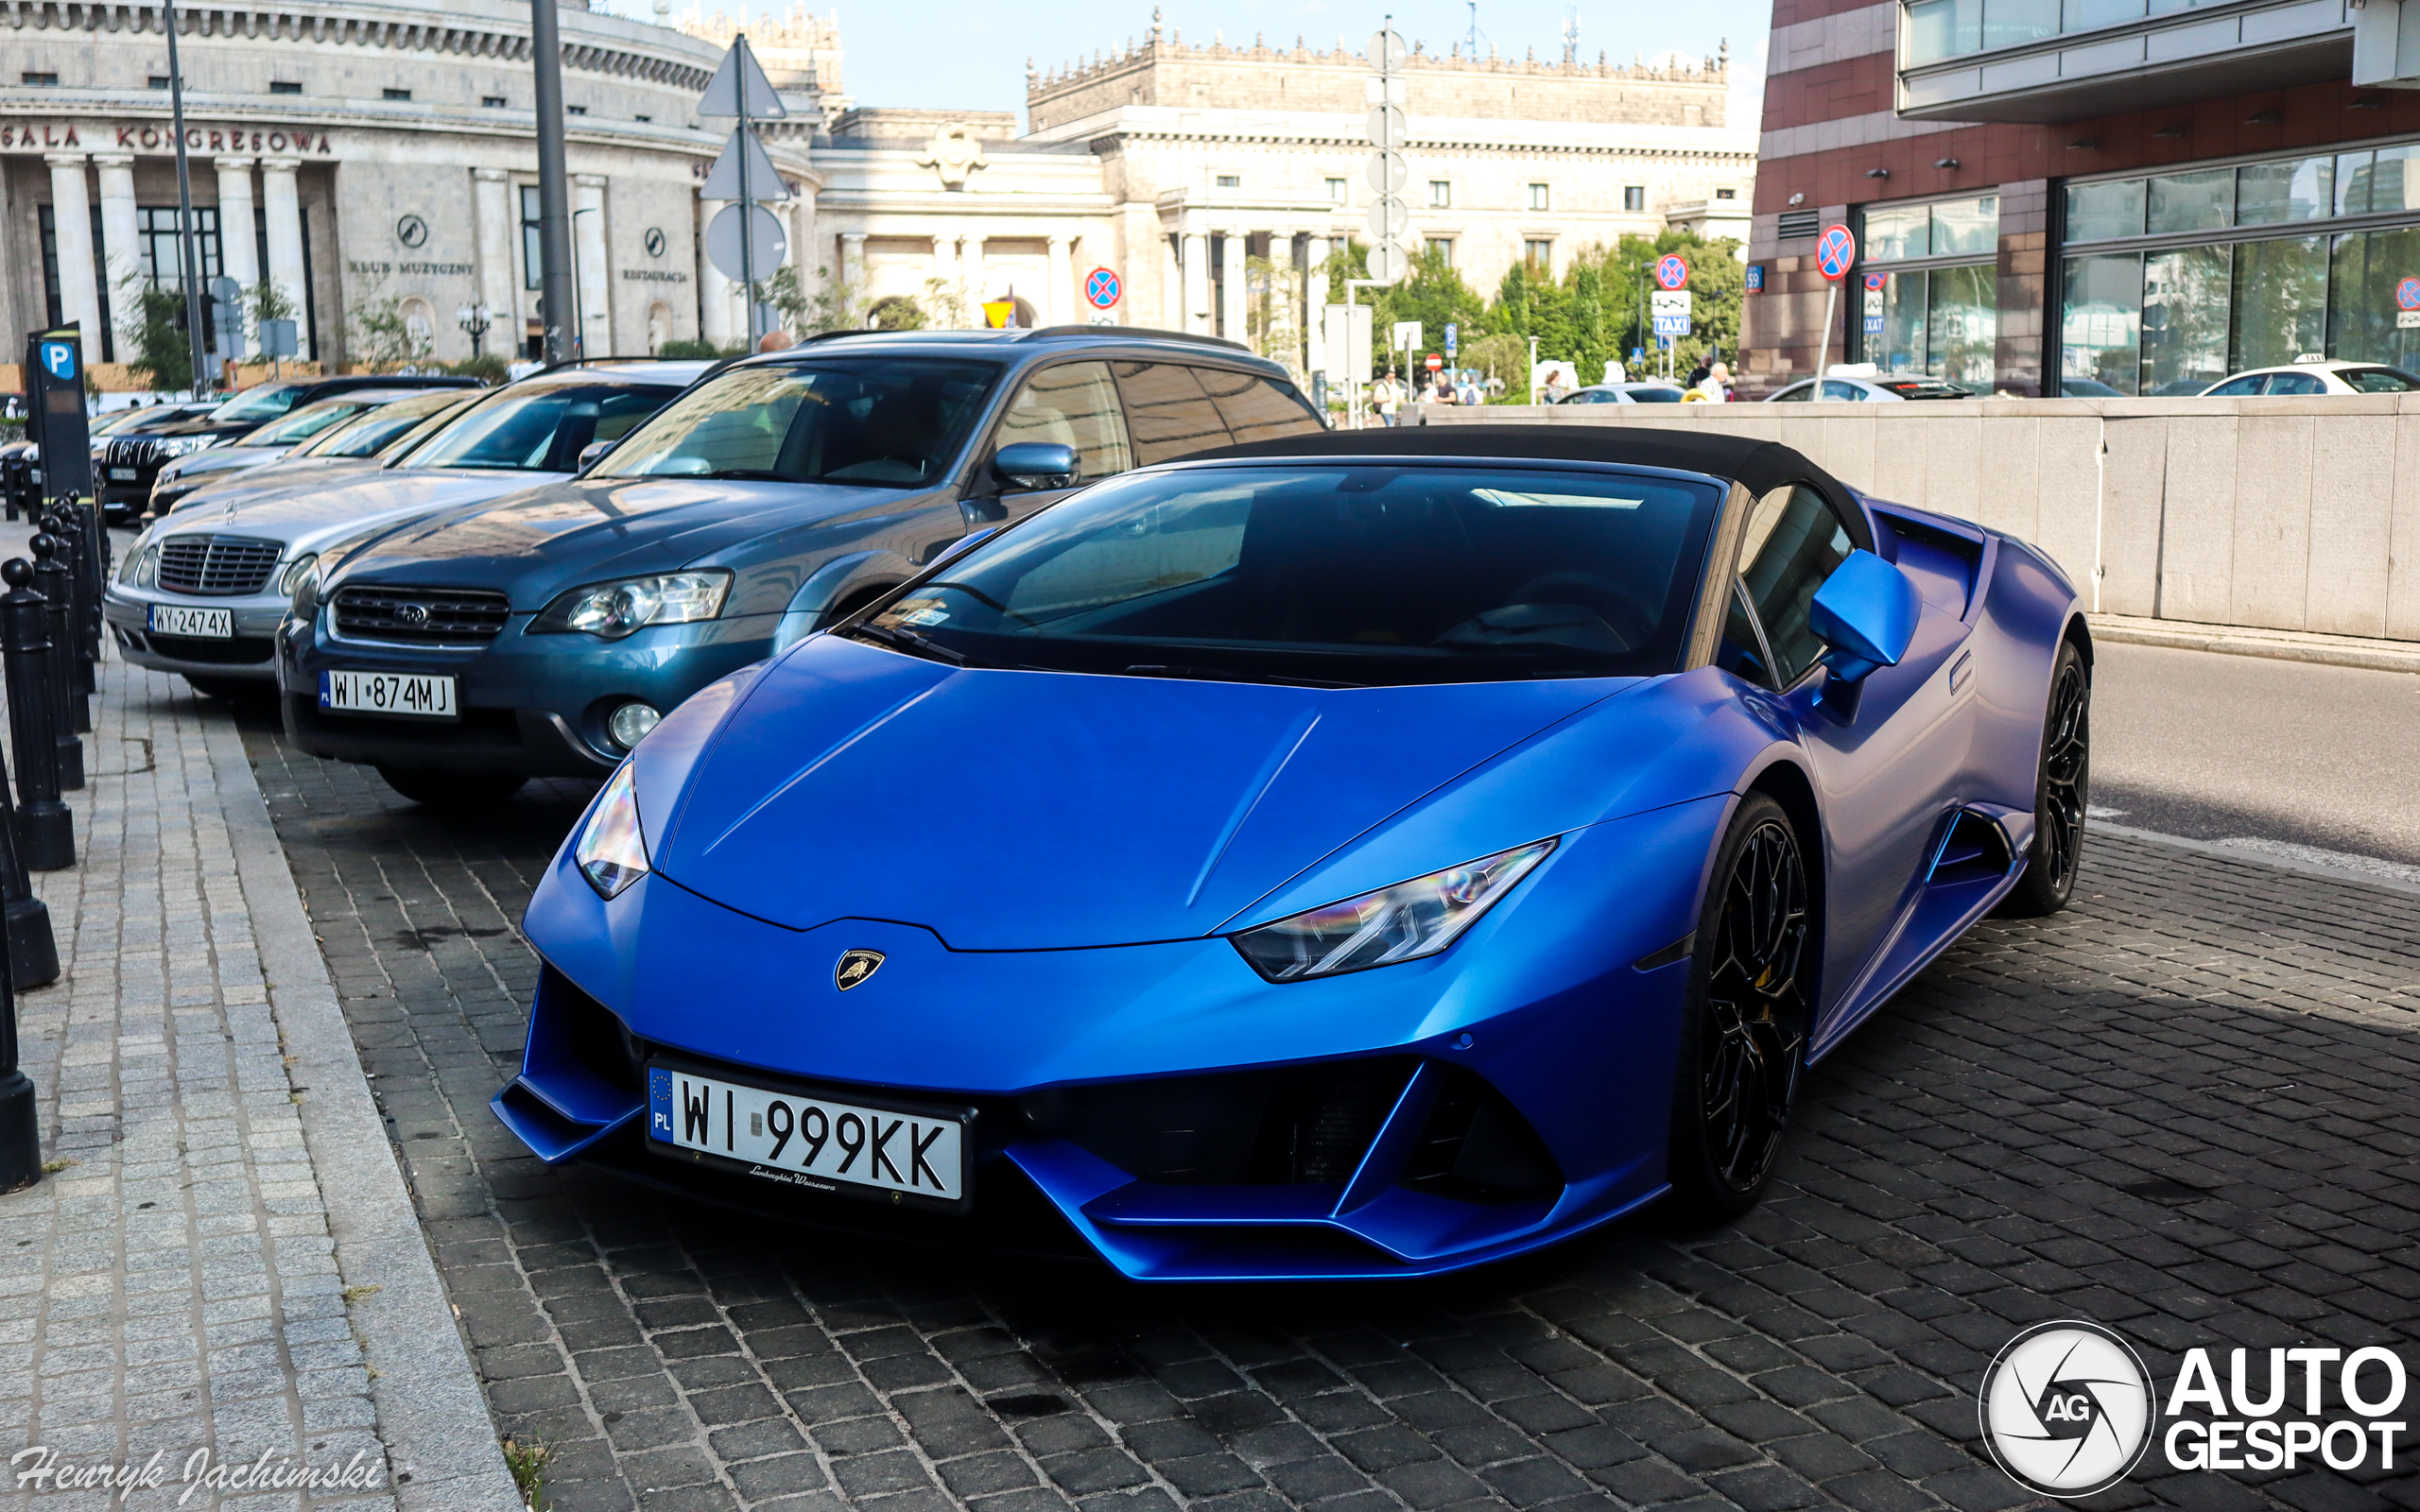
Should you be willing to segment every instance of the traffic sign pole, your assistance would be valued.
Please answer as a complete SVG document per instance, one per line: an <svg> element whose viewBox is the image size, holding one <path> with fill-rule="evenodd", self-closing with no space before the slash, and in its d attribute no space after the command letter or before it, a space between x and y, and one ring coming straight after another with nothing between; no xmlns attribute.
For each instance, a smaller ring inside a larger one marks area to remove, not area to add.
<svg viewBox="0 0 2420 1512"><path fill-rule="evenodd" d="M1817 244L1816 258L1819 271L1826 281L1827 291L1824 320L1819 340L1819 358L1815 375L1820 381L1828 368L1832 328L1841 284L1855 262L1856 249L1854 237L1846 226L1836 223L1824 232Z"/></svg>

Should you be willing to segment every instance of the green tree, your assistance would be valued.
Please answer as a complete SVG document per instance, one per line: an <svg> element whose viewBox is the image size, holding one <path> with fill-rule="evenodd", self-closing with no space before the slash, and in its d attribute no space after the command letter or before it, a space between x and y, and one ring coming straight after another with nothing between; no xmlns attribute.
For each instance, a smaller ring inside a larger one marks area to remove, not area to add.
<svg viewBox="0 0 2420 1512"><path fill-rule="evenodd" d="M154 389L183 389L192 384L192 352L186 328L184 301L179 291L147 282L138 275L129 280L124 288L140 319L130 335L135 354L126 365Z"/></svg>
<svg viewBox="0 0 2420 1512"><path fill-rule="evenodd" d="M829 268L818 268L818 289L808 291L796 265L786 265L756 285L758 301L774 305L786 330L797 337L834 331L865 329L869 324L869 301L832 276Z"/></svg>
<svg viewBox="0 0 2420 1512"><path fill-rule="evenodd" d="M1468 343L1490 330L1488 305L1451 264L1449 254L1440 247L1415 254L1405 279L1387 288L1359 290L1357 302L1369 304L1372 311L1374 373L1404 365L1389 349L1392 326L1399 321L1421 321L1423 349L1410 354L1411 367L1420 368L1427 351L1443 352L1444 324L1457 322L1461 342ZM1327 274L1332 301L1341 293L1344 280L1367 278L1367 246L1356 240L1342 251L1331 254L1321 266Z"/></svg>
<svg viewBox="0 0 2420 1512"><path fill-rule="evenodd" d="M355 359L374 371L391 371L422 362L431 354L434 344L430 334L414 329L402 313L400 297L381 291L369 294L356 304L350 318L350 345Z"/></svg>

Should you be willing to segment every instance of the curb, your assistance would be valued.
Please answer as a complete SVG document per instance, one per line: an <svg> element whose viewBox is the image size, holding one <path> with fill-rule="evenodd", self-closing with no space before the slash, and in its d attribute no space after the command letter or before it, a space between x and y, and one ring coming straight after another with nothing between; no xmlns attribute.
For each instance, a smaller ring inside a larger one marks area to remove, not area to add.
<svg viewBox="0 0 2420 1512"><path fill-rule="evenodd" d="M2088 615L2086 621L2096 643L2140 644L2392 672L2420 673L2420 644L2408 650L2349 637L2312 635L2292 638L2290 634L2220 626L2195 627L2177 622L2152 622Z"/></svg>
<svg viewBox="0 0 2420 1512"><path fill-rule="evenodd" d="M291 1061L291 1080L310 1091L298 1099L307 1149L323 1193L338 1267L345 1286L373 1288L347 1309L375 1373L370 1383L380 1438L387 1445L398 1512L525 1512L475 1373L294 882L237 731L226 714L204 705L199 714L275 1020Z"/></svg>
<svg viewBox="0 0 2420 1512"><path fill-rule="evenodd" d="M2099 834L2187 850L2227 861L2288 870L2329 880L2377 888L2411 897L2420 897L2420 883L2408 882L2396 877L2325 864L2297 856L2135 828L2090 818L2085 829L2086 837Z"/></svg>

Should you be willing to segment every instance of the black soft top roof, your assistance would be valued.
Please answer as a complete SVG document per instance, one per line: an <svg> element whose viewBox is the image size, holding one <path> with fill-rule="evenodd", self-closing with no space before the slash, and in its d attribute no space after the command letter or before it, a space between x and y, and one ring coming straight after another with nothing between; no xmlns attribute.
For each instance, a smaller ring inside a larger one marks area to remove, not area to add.
<svg viewBox="0 0 2420 1512"><path fill-rule="evenodd" d="M1868 525L1853 491L1793 449L1776 442L1687 430L1593 424L1446 424L1316 433L1188 454L1184 461L1288 456L1500 457L1509 459L1575 461L1659 468L1698 472L1737 481L1756 496L1789 483L1808 483L1830 497L1855 535L1866 536ZM1857 542L1872 549L1870 538Z"/></svg>

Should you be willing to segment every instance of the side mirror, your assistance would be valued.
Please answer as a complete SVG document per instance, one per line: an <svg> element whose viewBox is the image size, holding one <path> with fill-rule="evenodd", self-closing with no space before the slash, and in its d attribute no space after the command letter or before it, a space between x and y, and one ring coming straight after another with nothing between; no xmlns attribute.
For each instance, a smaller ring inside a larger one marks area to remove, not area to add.
<svg viewBox="0 0 2420 1512"><path fill-rule="evenodd" d="M1001 447L993 459L993 470L1008 489L1020 491L1033 491L1071 487L1078 481L1079 466L1075 448L1062 443L1045 442L1019 442Z"/></svg>
<svg viewBox="0 0 2420 1512"><path fill-rule="evenodd" d="M1882 666L1897 665L1911 643L1921 611L1921 598L1912 581L1897 567L1868 551L1854 550L1818 590L1811 604L1810 627L1830 648L1823 659L1835 681L1854 685Z"/></svg>
<svg viewBox="0 0 2420 1512"><path fill-rule="evenodd" d="M581 449L577 455L575 472L583 475L594 463L612 448L613 441L594 441Z"/></svg>

